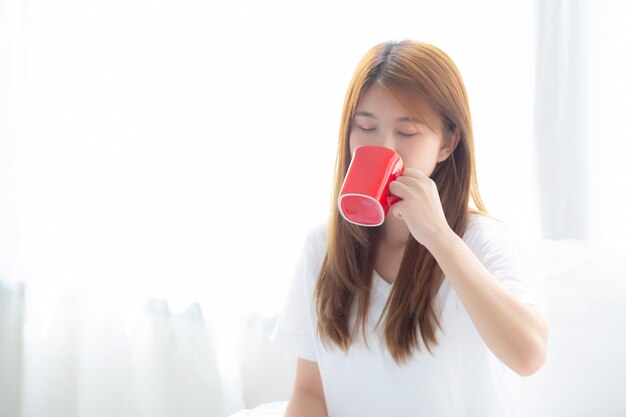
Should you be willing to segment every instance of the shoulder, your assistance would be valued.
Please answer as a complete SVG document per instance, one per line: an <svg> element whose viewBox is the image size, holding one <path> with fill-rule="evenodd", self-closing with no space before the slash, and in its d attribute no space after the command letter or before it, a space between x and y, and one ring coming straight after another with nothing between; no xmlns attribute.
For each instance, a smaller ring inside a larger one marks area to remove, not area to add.
<svg viewBox="0 0 626 417"><path fill-rule="evenodd" d="M306 247L310 250L317 253L322 252L326 250L328 231L328 222L326 221L314 223L309 227L308 232L306 236Z"/></svg>
<svg viewBox="0 0 626 417"><path fill-rule="evenodd" d="M301 255L301 266L306 272L309 275L308 280L315 280L318 272L321 267L327 251L327 235L328 237L327 226L328 222L322 221L311 224L308 228L303 240L303 245Z"/></svg>
<svg viewBox="0 0 626 417"><path fill-rule="evenodd" d="M494 231L511 232L512 230L508 224L501 220L491 216L482 214L474 213L470 213L468 217L468 221L466 229L465 234L474 234L486 231Z"/></svg>
<svg viewBox="0 0 626 417"><path fill-rule="evenodd" d="M516 245L516 240L514 230L506 223L496 218L476 213L470 213L467 226L464 234L462 238L470 248L477 250L483 249L487 247Z"/></svg>
<svg viewBox="0 0 626 417"><path fill-rule="evenodd" d="M515 228L502 221L487 216L473 215L472 219L463 238L467 245L483 264L504 287L515 295L526 304L538 305L540 310L543 303L536 291L537 286L535 264L532 253L528 249Z"/></svg>

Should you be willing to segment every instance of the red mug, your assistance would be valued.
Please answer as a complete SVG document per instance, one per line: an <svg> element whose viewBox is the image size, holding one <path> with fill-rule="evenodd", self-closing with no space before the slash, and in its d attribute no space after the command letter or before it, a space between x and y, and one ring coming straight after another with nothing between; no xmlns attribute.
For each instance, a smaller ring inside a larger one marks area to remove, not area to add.
<svg viewBox="0 0 626 417"><path fill-rule="evenodd" d="M389 184L404 172L404 166L401 157L394 151L388 148L379 146L360 146L355 149L345 178L339 194L338 201L339 210L344 219L352 223L363 226L378 226L383 223L390 207L401 199L397 196L389 195Z"/></svg>

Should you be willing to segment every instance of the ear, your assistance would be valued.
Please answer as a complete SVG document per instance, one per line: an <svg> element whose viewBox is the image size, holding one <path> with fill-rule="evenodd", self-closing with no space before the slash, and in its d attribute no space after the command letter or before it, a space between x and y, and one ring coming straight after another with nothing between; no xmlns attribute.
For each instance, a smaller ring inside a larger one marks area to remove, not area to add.
<svg viewBox="0 0 626 417"><path fill-rule="evenodd" d="M441 149L440 149L437 162L441 162L445 161L454 150L458 144L460 140L461 133L457 126L452 134L445 135L444 141L443 141Z"/></svg>

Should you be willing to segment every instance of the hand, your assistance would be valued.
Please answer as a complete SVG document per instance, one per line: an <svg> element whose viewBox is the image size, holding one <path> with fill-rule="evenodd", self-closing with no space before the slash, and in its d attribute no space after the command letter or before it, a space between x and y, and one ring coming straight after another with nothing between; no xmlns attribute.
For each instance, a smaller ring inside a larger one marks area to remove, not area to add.
<svg viewBox="0 0 626 417"><path fill-rule="evenodd" d="M412 235L418 242L427 247L443 232L451 230L445 217L437 187L434 181L417 169L405 168L403 174L389 184L390 193L403 199L390 207L389 215L405 221Z"/></svg>

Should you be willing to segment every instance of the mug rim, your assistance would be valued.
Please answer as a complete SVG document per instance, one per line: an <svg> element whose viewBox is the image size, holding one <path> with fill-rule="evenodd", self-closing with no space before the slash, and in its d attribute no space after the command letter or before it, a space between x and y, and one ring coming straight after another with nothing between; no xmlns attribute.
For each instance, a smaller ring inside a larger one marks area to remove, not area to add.
<svg viewBox="0 0 626 417"><path fill-rule="evenodd" d="M371 196L365 194L355 193L348 193L339 196L338 201L338 206L340 213L344 219L351 223L362 226L374 227L383 224L385 220L385 215L384 210L381 203L377 200ZM374 224L370 224L360 223L349 219L345 214L342 208L341 202L343 198L349 196L353 196L364 197L369 199L375 202L378 208L381 215L382 220L378 223Z"/></svg>

